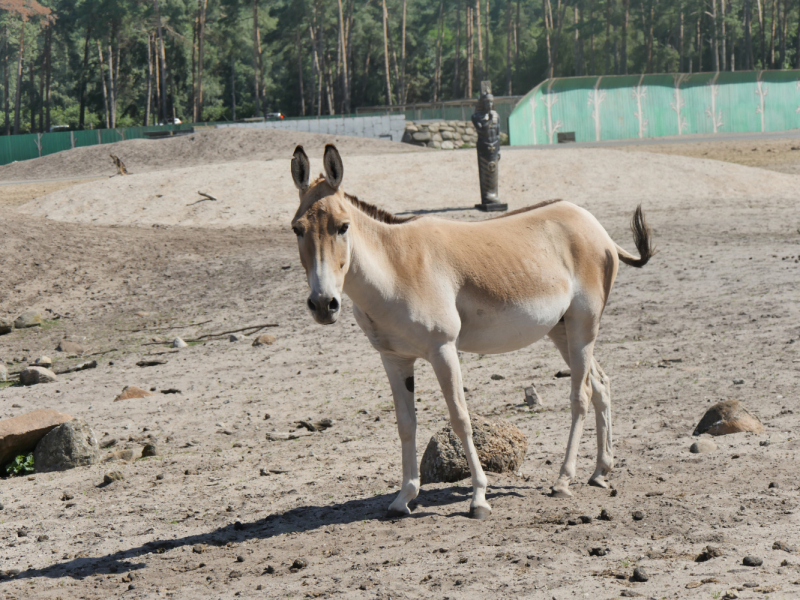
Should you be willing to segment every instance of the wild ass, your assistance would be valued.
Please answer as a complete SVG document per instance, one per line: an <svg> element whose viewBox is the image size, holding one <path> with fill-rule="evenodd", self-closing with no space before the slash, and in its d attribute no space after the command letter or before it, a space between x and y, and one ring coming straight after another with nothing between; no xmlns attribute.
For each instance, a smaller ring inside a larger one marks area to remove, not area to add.
<svg viewBox="0 0 800 600"><path fill-rule="evenodd" d="M653 255L649 229L638 206L631 225L639 259L617 245L590 212L568 202L555 200L508 213L501 217L475 222L459 222L433 217L399 218L345 193L341 188L343 164L336 147L327 144L324 155L325 174L309 184L310 164L302 146L297 146L290 166L301 202L292 222L310 291L306 304L319 324L334 324L340 313L342 291L353 300L355 319L381 356L392 390L402 451L403 487L388 509L391 514L409 514L408 503L416 497L420 486L415 442L414 365L417 358L431 363L448 407L452 428L463 444L472 476L473 492L469 515L481 520L492 513L485 497L487 480L475 451L457 352L504 353L523 348L548 335L571 369L571 429L565 458L552 492L559 497L571 496L568 486L575 475L577 453L590 398L596 413L598 457L589 485L607 487L605 476L613 467L609 380L592 355L600 320L621 261L635 267L643 267Z"/></svg>

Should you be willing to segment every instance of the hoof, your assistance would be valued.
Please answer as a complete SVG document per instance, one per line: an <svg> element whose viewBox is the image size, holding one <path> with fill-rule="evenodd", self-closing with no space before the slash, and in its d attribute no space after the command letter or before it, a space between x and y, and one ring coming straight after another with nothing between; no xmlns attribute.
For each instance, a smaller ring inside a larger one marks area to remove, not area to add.
<svg viewBox="0 0 800 600"><path fill-rule="evenodd" d="M551 487L551 497L560 498L568 498L574 496L565 486L564 488L558 487Z"/></svg>
<svg viewBox="0 0 800 600"><path fill-rule="evenodd" d="M588 482L589 485L595 487L603 488L607 489L609 487L608 483L604 480L602 476L597 476L591 478Z"/></svg>
<svg viewBox="0 0 800 600"><path fill-rule="evenodd" d="M411 513L410 509L406 506L401 508L397 508L392 504L387 510L386 517L404 517L410 515Z"/></svg>
<svg viewBox="0 0 800 600"><path fill-rule="evenodd" d="M492 511L489 507L479 506L471 506L470 509L469 517L478 520L483 520L488 519L491 515Z"/></svg>

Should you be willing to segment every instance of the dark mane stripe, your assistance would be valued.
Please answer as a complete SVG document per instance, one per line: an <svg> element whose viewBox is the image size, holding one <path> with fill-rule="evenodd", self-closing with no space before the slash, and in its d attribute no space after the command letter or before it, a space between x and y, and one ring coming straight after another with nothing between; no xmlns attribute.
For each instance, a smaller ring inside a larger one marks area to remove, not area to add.
<svg viewBox="0 0 800 600"><path fill-rule="evenodd" d="M518 209L493 217L489 220L499 219L523 213L547 206L559 202L563 199L553 199L538 203L534 205Z"/></svg>
<svg viewBox="0 0 800 600"><path fill-rule="evenodd" d="M374 219L381 222L392 225L405 223L419 218L418 216L404 217L398 217L390 213L371 204L361 201L356 197L345 193L345 197L356 207L362 212Z"/></svg>

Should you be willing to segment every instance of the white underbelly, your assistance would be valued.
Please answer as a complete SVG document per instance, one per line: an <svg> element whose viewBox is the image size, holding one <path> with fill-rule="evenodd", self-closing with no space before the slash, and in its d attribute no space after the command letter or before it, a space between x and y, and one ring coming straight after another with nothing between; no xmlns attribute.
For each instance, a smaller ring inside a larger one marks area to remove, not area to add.
<svg viewBox="0 0 800 600"><path fill-rule="evenodd" d="M459 350L472 353L491 354L510 352L523 348L543 338L559 321L571 303L569 297L565 296L560 298L551 298L525 302L520 304L497 306L475 306L459 307L462 318L462 325L457 344Z"/></svg>

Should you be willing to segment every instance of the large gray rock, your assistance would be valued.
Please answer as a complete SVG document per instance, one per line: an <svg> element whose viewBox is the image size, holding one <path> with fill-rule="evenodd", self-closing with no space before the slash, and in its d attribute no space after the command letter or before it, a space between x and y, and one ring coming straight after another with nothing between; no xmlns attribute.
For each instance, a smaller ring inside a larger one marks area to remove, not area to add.
<svg viewBox="0 0 800 600"><path fill-rule="evenodd" d="M32 450L41 439L54 428L68 421L72 420L72 416L58 412L54 410L40 409L12 418L0 420L0 465L6 464L17 455L24 454Z"/></svg>
<svg viewBox="0 0 800 600"><path fill-rule="evenodd" d="M23 385L28 386L44 383L56 382L58 379L57 375L48 368L35 366L31 366L23 370L20 374L20 381Z"/></svg>
<svg viewBox="0 0 800 600"><path fill-rule="evenodd" d="M426 142L432 139L431 133L427 132L419 131L421 132L416 132L412 134L412 139L417 142Z"/></svg>
<svg viewBox="0 0 800 600"><path fill-rule="evenodd" d="M82 466L97 464L100 458L100 450L94 433L87 423L80 419L73 419L55 428L41 439L34 452L34 463L36 472L43 472L62 471Z"/></svg>
<svg viewBox="0 0 800 600"><path fill-rule="evenodd" d="M473 440L481 464L486 471L498 473L515 472L521 467L527 448L527 438L513 423L499 419L487 419L480 417L472 417ZM444 482L456 482L471 476L461 442L449 424L432 437L423 455L420 467L421 484Z"/></svg>
<svg viewBox="0 0 800 600"><path fill-rule="evenodd" d="M14 323L14 327L18 329L40 326L43 322L42 316L37 311L28 311L18 316Z"/></svg>
<svg viewBox="0 0 800 600"><path fill-rule="evenodd" d="M743 432L750 432L759 433L763 432L764 428L758 417L747 410L742 403L737 400L727 400L714 405L705 413L692 434L696 436L706 433L717 436Z"/></svg>
<svg viewBox="0 0 800 600"><path fill-rule="evenodd" d="M0 316L0 335L7 334L11 332L13 328L13 324L10 319L5 318Z"/></svg>

